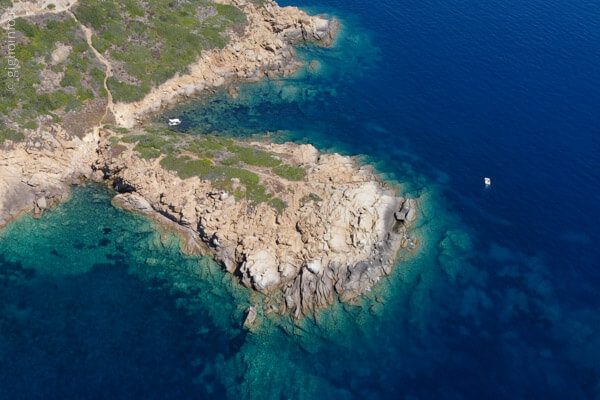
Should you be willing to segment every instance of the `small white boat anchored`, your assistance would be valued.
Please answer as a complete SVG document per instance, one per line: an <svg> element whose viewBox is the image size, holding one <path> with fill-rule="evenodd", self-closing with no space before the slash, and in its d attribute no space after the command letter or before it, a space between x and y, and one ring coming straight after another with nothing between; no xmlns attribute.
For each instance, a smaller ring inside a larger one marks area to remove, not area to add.
<svg viewBox="0 0 600 400"><path fill-rule="evenodd" d="M484 183L486 187L492 186L491 185L492 183L491 178L487 177L484 178Z"/></svg>
<svg viewBox="0 0 600 400"><path fill-rule="evenodd" d="M177 126L181 124L183 122L178 118L168 119L168 125L171 126Z"/></svg>

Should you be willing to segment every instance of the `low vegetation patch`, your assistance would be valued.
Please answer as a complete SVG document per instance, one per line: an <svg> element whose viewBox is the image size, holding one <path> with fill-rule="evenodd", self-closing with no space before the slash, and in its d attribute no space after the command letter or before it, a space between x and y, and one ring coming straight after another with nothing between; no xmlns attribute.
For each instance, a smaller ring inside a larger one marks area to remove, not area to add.
<svg viewBox="0 0 600 400"><path fill-rule="evenodd" d="M152 88L164 82L176 74L186 71L187 67L197 60L203 50L224 47L228 42L227 31L232 30L241 30L246 21L243 12L234 6L221 4L208 0L179 0L175 1L153 0L80 0L74 11L80 21L94 30L93 45L117 66L114 77L108 82L115 101L130 102L142 99Z"/></svg>
<svg viewBox="0 0 600 400"><path fill-rule="evenodd" d="M12 6L12 0L0 0L0 12L4 12L8 7Z"/></svg>
<svg viewBox="0 0 600 400"><path fill-rule="evenodd" d="M22 141L25 137L23 133L18 131L13 130L5 127L0 126L0 145L9 140L13 142L17 142Z"/></svg>
<svg viewBox="0 0 600 400"><path fill-rule="evenodd" d="M273 170L274 173L283 178L292 181L300 181L304 179L306 172L304 168L300 167L283 164L278 164Z"/></svg>
<svg viewBox="0 0 600 400"><path fill-rule="evenodd" d="M134 144L134 149L144 160L160 159L160 164L163 168L177 173L180 178L187 179L194 177L210 181L215 187L231 193L238 199L245 199L256 204L265 202L281 213L288 205L268 190L261 182L260 173L275 174L287 180L300 180L304 178L305 172L302 167L284 163L277 155L251 145L237 142L231 139L212 135L193 136L179 134L161 127L148 127L142 132L132 133L121 135L119 141L125 143ZM117 143L115 138L110 140L113 146Z"/></svg>
<svg viewBox="0 0 600 400"><path fill-rule="evenodd" d="M50 16L32 21L21 18L17 19L13 31L0 29L0 39L3 43L12 42L11 51L7 52L8 47L4 45L2 57L8 59L14 69L13 77L3 72L0 76L0 114L6 123L10 122L19 127L33 129L37 128L41 116L47 116L51 121L58 122L68 113L74 114L83 111L91 100L104 97L102 82L104 73L91 50L86 43L74 19L65 14ZM94 118L87 113L88 118Z"/></svg>

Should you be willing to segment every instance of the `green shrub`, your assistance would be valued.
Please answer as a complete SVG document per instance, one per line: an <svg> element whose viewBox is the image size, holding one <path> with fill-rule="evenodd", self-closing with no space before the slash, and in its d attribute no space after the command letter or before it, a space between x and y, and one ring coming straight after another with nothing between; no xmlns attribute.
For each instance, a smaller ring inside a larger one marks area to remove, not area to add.
<svg viewBox="0 0 600 400"><path fill-rule="evenodd" d="M238 162L242 162L248 165L260 167L272 168L281 164L281 161L270 153L262 150L247 146L231 145L226 148L235 155L230 162L232 165Z"/></svg>
<svg viewBox="0 0 600 400"><path fill-rule="evenodd" d="M304 168L300 167L291 166L286 164L282 164L272 169L275 174L285 179L292 181L300 181L304 179L306 172Z"/></svg>
<svg viewBox="0 0 600 400"><path fill-rule="evenodd" d="M73 68L67 68L67 69L64 74L63 78L60 83L62 87L78 87L80 83L81 78L81 74L76 70Z"/></svg>
<svg viewBox="0 0 600 400"><path fill-rule="evenodd" d="M12 5L12 0L0 0L0 10L2 10Z"/></svg>
<svg viewBox="0 0 600 400"><path fill-rule="evenodd" d="M279 214L283 213L283 212L287 207L288 206L286 202L279 198L274 198L269 201L269 205L271 205Z"/></svg>
<svg viewBox="0 0 600 400"><path fill-rule="evenodd" d="M39 125L37 121L33 119L28 121L23 124L23 128L28 129L34 130L38 128Z"/></svg>
<svg viewBox="0 0 600 400"><path fill-rule="evenodd" d="M23 133L4 127L0 126L0 144L2 144L6 141L9 140L15 142L19 142L25 139L25 137Z"/></svg>
<svg viewBox="0 0 600 400"><path fill-rule="evenodd" d="M141 145L138 145L133 149L139 153L141 158L144 159L153 159L158 158L161 154L161 153L160 149L158 149Z"/></svg>
<svg viewBox="0 0 600 400"><path fill-rule="evenodd" d="M111 89L115 90L115 100L129 102L143 98L152 88L164 82L176 74L185 72L190 64L196 60L204 49L224 47L228 41L226 34L227 30L236 26L240 26L246 22L245 14L235 6L218 4L211 1L181 0L174 2L166 2L162 0L148 0L144 2L145 7L140 7L140 2L133 0L80 0L74 12L85 25L93 27L95 31L93 42L97 50L116 60L122 61L127 72L142 83L136 89L116 80L111 80ZM202 19L197 16L199 3L216 9L216 15Z"/></svg>
<svg viewBox="0 0 600 400"><path fill-rule="evenodd" d="M16 20L15 29L23 33L15 50L15 56L20 62L20 80L13 82L16 86L14 92L9 93L4 90L6 86L0 83L0 112L8 116L12 122L34 129L38 115L50 115L54 121L59 121L61 113L80 110L86 101L103 95L102 82L87 79L95 62L93 53L81 36L76 22L72 19L59 16L50 16L44 19L38 19L34 22L21 18ZM41 72L48 67L56 73L64 73L60 88L51 92L39 94L37 88L41 81ZM56 65L49 66L51 55L59 42L73 48L67 59ZM6 31L0 29L0 40L6 40Z"/></svg>
<svg viewBox="0 0 600 400"><path fill-rule="evenodd" d="M166 169L176 172L181 179L187 179L196 176L202 179L207 179L213 167L212 161L204 159L193 160L188 157L180 157L169 155L161 160L160 164Z"/></svg>
<svg viewBox="0 0 600 400"><path fill-rule="evenodd" d="M113 98L115 102L134 102L142 99L149 90L149 87L147 91L143 86L136 86L130 85L122 82L111 76L108 80L108 87L112 94Z"/></svg>

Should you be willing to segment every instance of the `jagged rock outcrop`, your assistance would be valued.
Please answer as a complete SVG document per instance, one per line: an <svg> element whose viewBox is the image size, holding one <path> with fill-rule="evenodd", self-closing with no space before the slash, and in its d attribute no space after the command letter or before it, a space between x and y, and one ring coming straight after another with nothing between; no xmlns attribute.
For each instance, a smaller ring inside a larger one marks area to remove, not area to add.
<svg viewBox="0 0 600 400"><path fill-rule="evenodd" d="M10 147L1 148L0 167L0 228L20 213L34 211L34 215L39 215L47 208L57 203L64 201L68 196L70 185L89 179L92 175L92 166L97 156L97 146L98 136L93 132L82 138L69 135L59 125L53 125L48 132L44 131L35 132L30 135L27 142L14 144Z"/></svg>
<svg viewBox="0 0 600 400"><path fill-rule="evenodd" d="M246 143L275 153L282 159L304 167L308 173L302 181L290 181L265 171L261 171L261 181L288 205L281 213L266 203L254 204L246 200L236 200L231 193L215 189L210 181L196 177L182 179L174 172L162 168L158 160L143 160L132 147L115 155L108 140L101 147L101 160L96 167L111 183L117 181L134 190L119 195L121 204L149 215L165 217L185 228L188 238L194 235L229 272L237 275L243 284L267 295L273 310L298 317L330 304L337 298L349 303L367 291L383 276L390 273L401 247L415 247L407 229L417 208L416 200L399 197L367 167L359 165L354 159L336 154L321 154L311 145Z"/></svg>

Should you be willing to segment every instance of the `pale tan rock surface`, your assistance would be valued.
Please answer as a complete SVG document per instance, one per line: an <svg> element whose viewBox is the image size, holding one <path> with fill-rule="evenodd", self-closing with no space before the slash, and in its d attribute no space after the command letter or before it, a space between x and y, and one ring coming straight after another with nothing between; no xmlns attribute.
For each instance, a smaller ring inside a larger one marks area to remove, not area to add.
<svg viewBox="0 0 600 400"><path fill-rule="evenodd" d="M33 0L27 1L13 0L13 6L5 10L0 17L0 26L15 18L22 17L27 17L52 13L59 13L67 11L77 3L77 0Z"/></svg>
<svg viewBox="0 0 600 400"><path fill-rule="evenodd" d="M26 142L16 144L0 149L0 227L7 223L13 218L23 212L34 211L38 214L48 207L67 198L70 185L88 179L92 176L92 166L97 156L97 149L98 135L92 132L82 138L75 136L70 136L57 124L48 132L41 131L31 134Z"/></svg>
<svg viewBox="0 0 600 400"><path fill-rule="evenodd" d="M121 189L120 204L148 215L158 214L186 228L188 237L196 237L229 272L239 276L244 285L266 294L275 311L289 313L297 317L330 304L337 298L343 301L352 301L367 291L383 276L391 271L400 249L414 245L407 230L410 222L404 215L416 213L417 202L399 197L370 168L359 165L355 159L335 154L321 154L311 145L244 143L271 151L294 165L302 165L308 173L302 181L291 181L261 170L261 182L286 203L287 207L281 213L266 203L254 204L246 200L235 200L231 193L213 188L210 181L198 178L180 179L177 173L163 169L158 160L144 160L133 150L134 144L114 156L109 142L105 140L100 147L102 156L96 167L116 187Z"/></svg>

